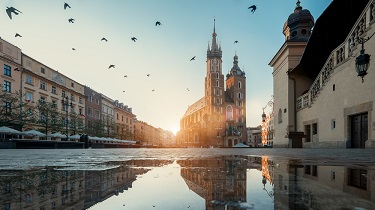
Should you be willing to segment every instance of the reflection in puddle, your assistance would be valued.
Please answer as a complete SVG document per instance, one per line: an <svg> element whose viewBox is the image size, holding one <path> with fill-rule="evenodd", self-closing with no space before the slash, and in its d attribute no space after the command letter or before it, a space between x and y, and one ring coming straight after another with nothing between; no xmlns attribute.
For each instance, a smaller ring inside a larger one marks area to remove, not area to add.
<svg viewBox="0 0 375 210"><path fill-rule="evenodd" d="M267 156L260 157L238 156L216 156L212 157L169 160L148 159L121 161L70 167L34 167L27 170L0 170L0 208L8 210L15 209L123 209L240 209L323 209L375 209L375 198L374 193L375 179L374 166L365 164L359 165L353 164L349 165L335 164L317 164L313 161L305 162L299 160L281 159L269 160Z"/></svg>

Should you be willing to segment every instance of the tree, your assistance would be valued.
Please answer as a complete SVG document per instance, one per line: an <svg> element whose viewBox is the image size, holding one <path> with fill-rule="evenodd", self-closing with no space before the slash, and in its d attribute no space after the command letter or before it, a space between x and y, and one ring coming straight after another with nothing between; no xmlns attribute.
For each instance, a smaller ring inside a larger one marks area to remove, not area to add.
<svg viewBox="0 0 375 210"><path fill-rule="evenodd" d="M26 108L28 103L26 102L22 102L21 99L22 98L20 92L17 91L12 93L10 92L1 91L0 94L0 100L1 104L0 109L0 126L8 126L13 127L21 131L23 127L26 123L30 123L32 120L32 114L29 109Z"/></svg>
<svg viewBox="0 0 375 210"><path fill-rule="evenodd" d="M116 125L114 121L108 116L106 116L103 120L102 118L103 132L103 136L110 137L115 137L117 134L116 129Z"/></svg>
<svg viewBox="0 0 375 210"><path fill-rule="evenodd" d="M36 111L34 114L35 121L37 125L43 127L44 132L47 136L49 130L50 131L60 131L62 127L62 120L60 120L60 112L58 111L57 104L52 102L47 102L43 100L38 100L36 107Z"/></svg>
<svg viewBox="0 0 375 210"><path fill-rule="evenodd" d="M85 129L85 133L91 136L103 136L103 128L104 130L101 120L87 120L86 128Z"/></svg>
<svg viewBox="0 0 375 210"><path fill-rule="evenodd" d="M72 112L69 114L70 122L69 120L70 128L70 129L73 134L73 135L78 134L83 134L85 129L84 127L83 118L82 120L81 116L74 112Z"/></svg>

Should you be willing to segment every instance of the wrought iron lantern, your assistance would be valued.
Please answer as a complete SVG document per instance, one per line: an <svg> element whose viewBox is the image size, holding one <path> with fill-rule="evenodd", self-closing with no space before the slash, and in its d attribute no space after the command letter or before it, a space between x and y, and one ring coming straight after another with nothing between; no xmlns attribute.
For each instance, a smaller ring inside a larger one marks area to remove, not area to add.
<svg viewBox="0 0 375 210"><path fill-rule="evenodd" d="M357 74L362 78L362 84L364 81L363 77L366 75L367 75L367 71L369 67L370 55L366 54L365 55L365 51L363 47L363 42L362 44L362 48L360 52L360 55L356 58L355 62L355 66Z"/></svg>
<svg viewBox="0 0 375 210"><path fill-rule="evenodd" d="M363 77L366 75L367 75L367 71L369 67L370 63L370 56L369 54L365 54L364 43L368 41L375 33L374 33L369 37L365 38L361 38L357 41L361 44L361 49L360 54L357 58L356 56L355 65L356 71L359 77L360 76L362 79L362 84L364 81Z"/></svg>

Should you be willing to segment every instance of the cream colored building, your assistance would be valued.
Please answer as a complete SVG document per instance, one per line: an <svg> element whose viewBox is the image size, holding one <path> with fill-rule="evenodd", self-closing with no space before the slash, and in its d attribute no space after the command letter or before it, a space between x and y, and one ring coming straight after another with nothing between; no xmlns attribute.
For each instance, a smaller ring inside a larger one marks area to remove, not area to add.
<svg viewBox="0 0 375 210"><path fill-rule="evenodd" d="M274 129L274 113L272 112L262 120L261 131L262 129L262 142L263 146L273 147Z"/></svg>
<svg viewBox="0 0 375 210"><path fill-rule="evenodd" d="M84 86L57 71L30 57L22 53L22 64L23 68L22 73L22 91L25 95L22 101L30 103L30 107L35 106L38 100L42 100L56 104L63 117L62 121L65 121L66 117L64 117L66 112L66 107L64 107L61 100L68 98L72 105L68 107L68 113L77 113L84 123L85 98L84 93ZM34 125L28 125L26 129L35 129ZM72 134L69 128L69 134Z"/></svg>
<svg viewBox="0 0 375 210"><path fill-rule="evenodd" d="M134 128L133 124L137 116L132 113L132 108L128 107L128 106L121 103L117 100L115 100L114 103L114 108L116 119L116 126L117 136L121 139L125 139L129 140L130 139L134 139Z"/></svg>
<svg viewBox="0 0 375 210"><path fill-rule="evenodd" d="M15 93L20 91L20 87L21 83L20 84L21 71L16 71L22 69L21 56L21 49L5 41L0 38L0 65L4 68L1 74L0 79L1 90L5 93ZM0 119L0 126L4 125L15 128L19 130L22 129L21 122L17 120L15 121L11 119L6 120L4 119ZM10 102L6 101L0 99L1 104L2 108L0 112L16 111L10 109L11 107ZM14 122L8 122L12 120Z"/></svg>
<svg viewBox="0 0 375 210"><path fill-rule="evenodd" d="M363 0L351 5L349 0L333 1L317 20L314 27L314 19L308 10L301 7L299 0L294 11L289 17L284 25L285 42L269 64L273 67L274 95L274 105L275 117L274 126L275 130L274 147L336 148L375 148L375 116L374 112L375 66L374 59L369 60L369 68L363 82L356 72L356 58L360 55L361 47L360 40L365 40L364 44L365 54L375 55L375 38L366 39L375 33L375 5L374 0L367 1Z"/></svg>

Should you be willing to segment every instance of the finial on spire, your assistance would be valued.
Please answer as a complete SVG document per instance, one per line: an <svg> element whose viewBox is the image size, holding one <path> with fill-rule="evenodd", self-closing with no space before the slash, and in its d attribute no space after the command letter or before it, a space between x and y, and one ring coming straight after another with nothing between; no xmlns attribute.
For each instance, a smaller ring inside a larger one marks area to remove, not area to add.
<svg viewBox="0 0 375 210"><path fill-rule="evenodd" d="M298 0L296 4L296 8L294 9L298 10L302 9L302 6L299 4L302 3Z"/></svg>
<svg viewBox="0 0 375 210"><path fill-rule="evenodd" d="M216 20L215 15L214 18L214 34L215 32Z"/></svg>

